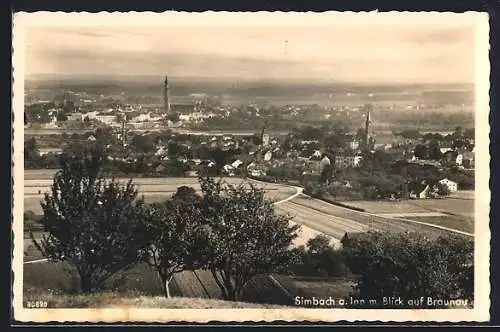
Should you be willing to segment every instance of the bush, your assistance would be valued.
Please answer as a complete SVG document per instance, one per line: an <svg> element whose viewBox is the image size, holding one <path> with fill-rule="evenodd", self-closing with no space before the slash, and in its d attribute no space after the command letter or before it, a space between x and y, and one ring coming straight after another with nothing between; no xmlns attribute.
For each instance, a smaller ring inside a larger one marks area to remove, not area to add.
<svg viewBox="0 0 500 332"><path fill-rule="evenodd" d="M357 278L357 282L353 296L365 299L376 299L380 302L383 297L401 297L406 304L408 300L417 299L423 296L441 300L458 299L472 301L474 284L473 271L473 262L474 246L473 241L456 236L440 237L434 240L429 239L422 235L413 233L403 233L397 234L371 232L358 235L346 235L342 241L346 265Z"/></svg>
<svg viewBox="0 0 500 332"><path fill-rule="evenodd" d="M296 252L298 253L296 263L291 266L290 271L293 275L312 277L343 277L347 276L348 272L343 260L343 255L341 251L330 245L330 239L324 235L319 235L307 241L307 248L301 245Z"/></svg>

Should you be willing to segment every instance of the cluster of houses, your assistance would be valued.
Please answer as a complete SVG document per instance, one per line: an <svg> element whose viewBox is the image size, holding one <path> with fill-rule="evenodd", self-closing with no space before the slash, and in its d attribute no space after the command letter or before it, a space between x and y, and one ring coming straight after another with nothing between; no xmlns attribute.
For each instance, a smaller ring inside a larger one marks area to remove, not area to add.
<svg viewBox="0 0 500 332"><path fill-rule="evenodd" d="M445 147L440 147L440 151L442 156L440 160L435 160L421 159L412 154L409 159L408 162L424 165L432 165L438 167L443 167L458 166L459 168L470 169L474 169L475 165L475 147L470 150L464 147L459 148Z"/></svg>
<svg viewBox="0 0 500 332"><path fill-rule="evenodd" d="M264 134L260 145L253 145L250 150L246 149L247 155L234 156L232 161L221 167L227 176L241 174L243 167L246 174L256 177L265 177L271 168L283 167L300 169L302 174L320 174L325 165L334 165L336 169L356 168L360 166L363 158L359 149L360 145L360 140L352 138L346 145L350 148L331 156L327 157L321 149L311 149L309 145L319 148L319 142L312 140L302 140L293 148L283 146L279 137L274 137ZM456 165L468 168L474 168L474 148L470 151L462 148L441 147L442 161L419 160L412 155L406 157L410 162L422 164L432 164L439 167L446 165ZM234 149L241 147L248 142L248 138L229 135L204 136L198 144L211 148ZM105 111L75 112L68 115L68 121L84 121L86 117L91 120L97 120L111 126L118 124L119 114L114 108ZM409 188L410 196L417 198L429 197L435 194L437 190L435 186L429 186L424 183L411 184L415 188ZM215 167L214 160L187 159L179 155L179 161L195 166L202 166ZM139 122L156 121L162 117L151 112L135 115L131 120ZM156 148L155 155L164 161L168 159L167 146L159 144ZM204 114L200 112L181 115L182 119L187 116L186 120L196 120L210 113ZM439 182L445 184L452 192L458 190L458 184L448 179L444 179ZM40 155L50 153L61 153L61 148L40 148ZM387 151L397 151L389 144L385 144L375 148ZM58 110L51 110L51 116L55 117ZM191 143L182 143L191 149ZM95 140L94 136L89 136L88 140Z"/></svg>
<svg viewBox="0 0 500 332"><path fill-rule="evenodd" d="M98 121L106 125L110 126L114 126L119 125L118 121L120 113L113 109L109 109L102 111L75 112L66 114L66 122L81 122L87 120L93 120ZM57 118L57 114L62 110L58 109L52 109L48 111L48 113L51 120L47 123L46 123L41 126L48 129L51 128L58 128L61 124Z"/></svg>
<svg viewBox="0 0 500 332"><path fill-rule="evenodd" d="M475 150L474 148L470 151L464 148L458 149L454 149L450 148L441 148L441 152L443 156L442 164L449 165L455 165L462 166L465 168L474 168L475 164Z"/></svg>
<svg viewBox="0 0 500 332"><path fill-rule="evenodd" d="M43 156L51 154L58 155L62 154L63 150L62 147L58 146L60 147L39 147L38 150L39 156ZM87 137L87 141L91 142L96 141L96 139L94 135L90 135Z"/></svg>
<svg viewBox="0 0 500 332"><path fill-rule="evenodd" d="M193 124L199 124L208 119L223 115L229 111L219 107L218 112L200 110L188 105L189 109L179 113L179 119L175 123L167 119L166 114L157 109L150 109L148 110L140 108L124 107L111 108L100 110L95 110L89 111L83 110L66 114L67 120L63 123L57 120L57 116L63 109L50 109L48 112L51 120L47 123L42 124L42 127L47 129L60 127L65 124L90 120L98 121L105 125L112 126L120 126L122 118L127 121L127 125L136 128L152 127L151 125L158 127L164 123L171 127L176 126L183 126Z"/></svg>
<svg viewBox="0 0 500 332"><path fill-rule="evenodd" d="M413 199L417 199L436 198L440 197L439 189L437 185L430 185L424 182L414 183L410 184L408 188L409 192L409 198ZM458 191L458 183L449 179L445 178L438 182L438 183L447 187L450 193Z"/></svg>

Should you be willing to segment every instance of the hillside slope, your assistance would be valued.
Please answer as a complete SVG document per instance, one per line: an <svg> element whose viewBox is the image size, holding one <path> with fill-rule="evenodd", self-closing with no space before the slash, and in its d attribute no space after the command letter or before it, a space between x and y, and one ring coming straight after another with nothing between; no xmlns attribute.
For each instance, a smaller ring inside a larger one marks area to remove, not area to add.
<svg viewBox="0 0 500 332"><path fill-rule="evenodd" d="M24 295L25 305L29 302L39 301L41 299L47 302L47 308L112 308L123 307L148 308L196 309L239 308L267 308L271 309L288 308L285 306L273 305L244 302L237 302L211 299L193 298L175 297L168 299L157 296L142 296L134 297L130 295L110 292L97 293L93 294L85 295L61 294L41 293L37 291L36 295L28 293Z"/></svg>

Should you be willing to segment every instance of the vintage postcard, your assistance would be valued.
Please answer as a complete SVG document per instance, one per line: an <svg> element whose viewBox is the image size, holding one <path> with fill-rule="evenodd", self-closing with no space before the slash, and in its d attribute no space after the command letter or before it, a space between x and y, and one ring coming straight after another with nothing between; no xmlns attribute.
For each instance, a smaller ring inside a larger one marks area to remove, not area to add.
<svg viewBox="0 0 500 332"><path fill-rule="evenodd" d="M317 13L254 12L161 13L15 13L13 19L14 132L13 307L16 322L212 322L283 321L292 322L427 321L446 322L489 320L489 208L489 27L486 13L331 12Z"/></svg>

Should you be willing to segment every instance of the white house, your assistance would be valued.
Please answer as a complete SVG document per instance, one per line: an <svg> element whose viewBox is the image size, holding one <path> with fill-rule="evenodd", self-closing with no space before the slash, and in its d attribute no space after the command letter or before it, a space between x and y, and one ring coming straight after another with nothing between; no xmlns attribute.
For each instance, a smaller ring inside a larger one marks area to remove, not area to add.
<svg viewBox="0 0 500 332"><path fill-rule="evenodd" d="M270 136L268 134L264 134L262 138L262 145L265 146L269 145Z"/></svg>
<svg viewBox="0 0 500 332"><path fill-rule="evenodd" d="M52 108L53 109L49 109L47 112L49 116L53 116L55 117L59 111L58 109Z"/></svg>
<svg viewBox="0 0 500 332"><path fill-rule="evenodd" d="M96 118L98 114L98 112L96 111L90 111L92 112L88 112L84 114L84 118L88 118L90 120L96 119Z"/></svg>
<svg viewBox="0 0 500 332"><path fill-rule="evenodd" d="M87 138L89 141L95 141L96 140L95 136L91 135Z"/></svg>
<svg viewBox="0 0 500 332"><path fill-rule="evenodd" d="M240 160L237 160L235 161L231 164L232 169L233 168L237 168L243 164L244 163Z"/></svg>
<svg viewBox="0 0 500 332"><path fill-rule="evenodd" d="M440 152L443 154L449 151L450 151L454 150L450 147L442 147L441 149L440 147Z"/></svg>
<svg viewBox="0 0 500 332"><path fill-rule="evenodd" d="M319 143L319 141L317 140L302 140L301 143L302 145L306 145L314 143Z"/></svg>
<svg viewBox="0 0 500 332"><path fill-rule="evenodd" d="M179 115L179 120L188 122L195 121L203 121L204 117L205 118L213 117L213 114L204 114L201 112L194 112L192 113Z"/></svg>
<svg viewBox="0 0 500 332"><path fill-rule="evenodd" d="M447 186L451 193L452 192L456 192L458 190L458 186L457 182L452 181L446 178L441 180L440 179L439 183Z"/></svg>
<svg viewBox="0 0 500 332"><path fill-rule="evenodd" d="M162 120L162 117L158 115L159 116L152 115L152 113L147 113L145 114L140 114L135 117L131 119L131 121L138 122L153 122Z"/></svg>
<svg viewBox="0 0 500 332"><path fill-rule="evenodd" d="M74 112L76 113L71 113L67 115L67 120L70 121L83 121L83 114L78 112Z"/></svg>
<svg viewBox="0 0 500 332"><path fill-rule="evenodd" d="M141 122L150 121L150 115L149 113L147 114L140 114L130 119L130 121L135 122Z"/></svg>
<svg viewBox="0 0 500 332"><path fill-rule="evenodd" d="M41 156L46 155L50 153L53 153L58 155L62 153L62 149L61 148L41 147L43 148L39 148L39 155Z"/></svg>
<svg viewBox="0 0 500 332"><path fill-rule="evenodd" d="M359 140L354 140L350 141L350 148L353 150L355 150L359 148L360 144Z"/></svg>
<svg viewBox="0 0 500 332"><path fill-rule="evenodd" d="M112 124L116 123L117 117L116 115L97 115L95 119L109 125Z"/></svg>
<svg viewBox="0 0 500 332"><path fill-rule="evenodd" d="M463 156L462 154L458 154L456 158L455 163L458 165L462 165L463 163Z"/></svg>
<svg viewBox="0 0 500 332"><path fill-rule="evenodd" d="M266 161L270 161L272 157L272 153L271 151L267 151L264 156L264 160Z"/></svg>
<svg viewBox="0 0 500 332"><path fill-rule="evenodd" d="M362 159L362 156L356 155L354 156L335 156L335 165L337 168L341 168L358 167Z"/></svg>
<svg viewBox="0 0 500 332"><path fill-rule="evenodd" d="M250 171L251 176L258 177L264 176L265 174L265 172L259 169L254 169Z"/></svg>
<svg viewBox="0 0 500 332"><path fill-rule="evenodd" d="M226 165L224 166L223 167L224 171L229 175L231 176L234 175L233 170L234 168L230 165Z"/></svg>
<svg viewBox="0 0 500 332"><path fill-rule="evenodd" d="M410 192L410 198L416 199L417 198L424 199L429 197L429 193L431 189L429 185L419 185L418 188L416 188Z"/></svg>

